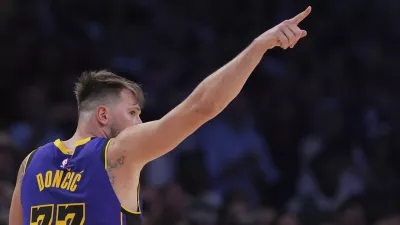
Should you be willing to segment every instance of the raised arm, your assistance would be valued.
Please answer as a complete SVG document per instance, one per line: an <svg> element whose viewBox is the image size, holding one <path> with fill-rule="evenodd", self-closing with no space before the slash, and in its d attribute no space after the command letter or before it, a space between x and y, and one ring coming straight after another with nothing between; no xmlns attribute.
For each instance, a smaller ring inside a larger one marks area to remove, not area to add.
<svg viewBox="0 0 400 225"><path fill-rule="evenodd" d="M269 49L279 46L284 49L294 46L300 38L306 36L306 31L300 29L298 25L311 11L310 7L293 18L283 22L259 36L242 52L234 59L202 81L189 97L180 104L161 119L132 127L125 130L120 135L110 142L109 150L109 154L123 158L124 162L136 164L144 164L170 151L202 125L220 113L240 92L248 78L260 61L265 52Z"/></svg>

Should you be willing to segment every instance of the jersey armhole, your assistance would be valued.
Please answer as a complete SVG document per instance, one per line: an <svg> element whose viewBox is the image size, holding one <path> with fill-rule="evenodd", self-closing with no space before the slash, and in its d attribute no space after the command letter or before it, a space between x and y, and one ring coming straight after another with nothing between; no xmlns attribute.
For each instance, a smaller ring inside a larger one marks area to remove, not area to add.
<svg viewBox="0 0 400 225"><path fill-rule="evenodd" d="M141 215L130 211L121 206L121 224L128 225L137 225L141 224Z"/></svg>
<svg viewBox="0 0 400 225"><path fill-rule="evenodd" d="M128 225L137 223L133 221L141 220L140 199L140 183L137 188L137 211L135 212L127 209L121 205L121 220L122 222L124 218L126 222L127 223L122 223ZM106 139L106 144L104 144L101 153L101 160L103 164L105 169L107 170L108 164L108 148L112 138L110 139Z"/></svg>
<svg viewBox="0 0 400 225"><path fill-rule="evenodd" d="M127 209L121 205L121 212L127 215L129 215L137 217L137 216L143 214L141 213L140 202L140 184L139 182L137 189L137 209L136 211L132 211Z"/></svg>
<svg viewBox="0 0 400 225"><path fill-rule="evenodd" d="M107 169L108 165L107 166L108 160L107 158L108 154L108 148L110 143L112 139L112 138L110 139L106 139L106 144L104 144L101 152L101 160L103 164L105 169Z"/></svg>
<svg viewBox="0 0 400 225"><path fill-rule="evenodd" d="M38 148L34 150L30 153L28 154L26 164L25 162L24 169L24 173L26 173L26 170L29 165L30 164L32 160L34 155L35 155L36 151L41 147Z"/></svg>

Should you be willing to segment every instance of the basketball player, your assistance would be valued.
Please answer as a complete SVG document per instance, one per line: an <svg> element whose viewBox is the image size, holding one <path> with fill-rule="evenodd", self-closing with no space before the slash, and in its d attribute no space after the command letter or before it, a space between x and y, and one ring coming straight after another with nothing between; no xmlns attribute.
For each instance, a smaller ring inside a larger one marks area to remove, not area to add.
<svg viewBox="0 0 400 225"><path fill-rule="evenodd" d="M41 147L30 153L21 164L12 200L9 221L9 225L68 225L107 225L136 224L140 223L139 178L141 170L145 164L170 151L202 125L220 113L239 93L248 78L259 62L266 51L278 46L284 49L293 48L298 40L306 36L306 31L299 29L298 24L312 12L310 7L293 18L283 22L259 36L241 53L234 59L201 82L188 98L159 120L143 123L140 118L143 93L138 85L128 80L106 71L84 73L77 82L75 90L79 111L79 119L76 133L67 141L56 140Z"/></svg>

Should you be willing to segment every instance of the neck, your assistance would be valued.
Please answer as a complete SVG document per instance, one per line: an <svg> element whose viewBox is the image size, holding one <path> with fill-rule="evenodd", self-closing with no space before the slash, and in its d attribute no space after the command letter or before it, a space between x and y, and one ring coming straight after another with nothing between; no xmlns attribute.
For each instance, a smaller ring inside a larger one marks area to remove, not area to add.
<svg viewBox="0 0 400 225"><path fill-rule="evenodd" d="M103 130L97 126L92 124L93 123L89 120L90 121L85 121L79 120L78 125L76 131L72 137L68 140L63 143L68 147L73 147L77 141L82 140L89 137L102 137L107 138L107 136Z"/></svg>

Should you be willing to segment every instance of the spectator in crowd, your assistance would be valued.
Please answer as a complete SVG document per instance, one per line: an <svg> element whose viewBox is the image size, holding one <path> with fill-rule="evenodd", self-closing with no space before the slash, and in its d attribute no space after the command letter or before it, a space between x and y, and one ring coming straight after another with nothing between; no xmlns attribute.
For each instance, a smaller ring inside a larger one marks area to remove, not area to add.
<svg viewBox="0 0 400 225"><path fill-rule="evenodd" d="M266 144L254 126L254 122L249 114L247 102L244 97L238 97L222 115L204 126L197 132L196 136L206 159L206 165L212 180L212 184L215 189L221 192L222 197L230 192L240 190L244 192L251 204L258 204L261 195L257 193L255 174L260 175L266 183L274 184L278 178L278 173L269 154L268 149Z"/></svg>

